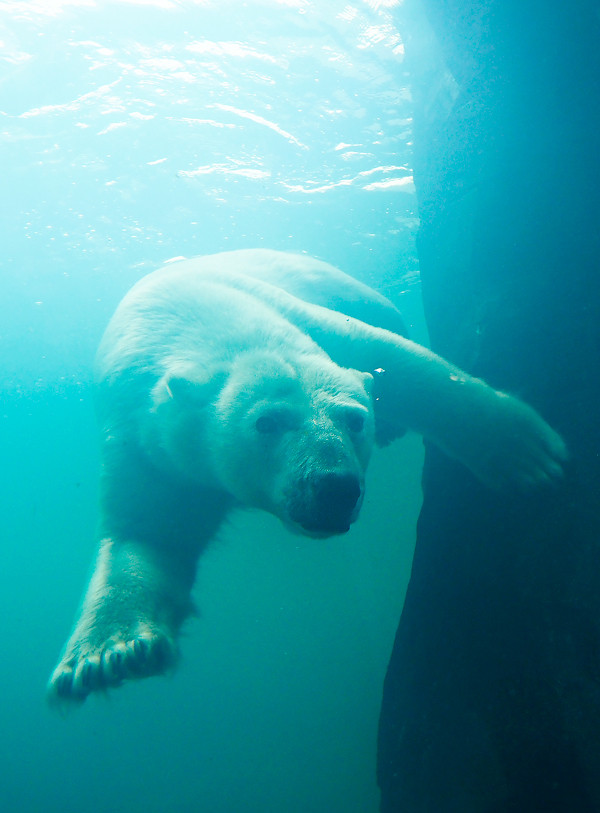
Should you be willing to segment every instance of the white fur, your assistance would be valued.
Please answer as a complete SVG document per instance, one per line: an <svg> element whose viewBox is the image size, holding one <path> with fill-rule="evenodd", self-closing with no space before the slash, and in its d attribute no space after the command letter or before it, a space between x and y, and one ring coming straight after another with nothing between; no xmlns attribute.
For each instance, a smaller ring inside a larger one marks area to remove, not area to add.
<svg viewBox="0 0 600 813"><path fill-rule="evenodd" d="M176 662L178 629L191 610L190 595L197 559L233 506L259 507L277 516L294 531L321 537L345 532L358 516L364 493L365 472L374 441L391 442L408 427L421 432L492 487L544 485L561 475L566 452L560 437L529 406L489 387L402 336L402 320L392 305L380 295L327 264L302 255L256 250L214 255L172 265L141 280L122 301L108 327L98 351L96 372L103 459L98 562L72 635L50 682L49 697L63 706L126 680L164 672Z"/></svg>

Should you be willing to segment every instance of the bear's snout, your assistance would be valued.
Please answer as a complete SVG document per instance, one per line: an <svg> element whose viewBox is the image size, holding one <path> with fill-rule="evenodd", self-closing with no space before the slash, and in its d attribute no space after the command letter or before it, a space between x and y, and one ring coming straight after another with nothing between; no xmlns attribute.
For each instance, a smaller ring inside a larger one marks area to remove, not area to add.
<svg viewBox="0 0 600 813"><path fill-rule="evenodd" d="M290 518L309 533L327 535L340 534L348 531L357 514L356 509L362 494L360 479L354 474L345 472L327 472L312 477L304 483L300 493L292 501L290 507Z"/></svg>

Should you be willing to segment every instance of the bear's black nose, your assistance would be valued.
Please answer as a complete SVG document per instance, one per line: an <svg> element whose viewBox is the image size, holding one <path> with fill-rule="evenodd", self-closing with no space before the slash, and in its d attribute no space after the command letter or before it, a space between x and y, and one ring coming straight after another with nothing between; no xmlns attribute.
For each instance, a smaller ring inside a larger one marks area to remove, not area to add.
<svg viewBox="0 0 600 813"><path fill-rule="evenodd" d="M309 530L331 533L343 533L349 530L354 510L361 494L361 487L358 479L355 475L346 473L326 473L316 477L312 482L313 500L313 509L309 525L304 525Z"/></svg>

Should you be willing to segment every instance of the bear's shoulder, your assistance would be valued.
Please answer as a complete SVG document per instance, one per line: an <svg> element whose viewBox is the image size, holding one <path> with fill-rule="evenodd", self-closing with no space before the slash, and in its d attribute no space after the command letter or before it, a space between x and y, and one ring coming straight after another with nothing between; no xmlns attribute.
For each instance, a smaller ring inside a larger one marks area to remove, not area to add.
<svg viewBox="0 0 600 813"><path fill-rule="evenodd" d="M155 281L173 279L174 271L179 278L178 286L185 285L185 276L192 283L192 278L219 280L235 288L235 276L248 277L277 287L307 303L322 306L345 314L375 327L384 328L400 335L407 335L405 323L398 309L385 297L367 285L326 262L304 254L266 249L242 249L234 251L213 254L182 261L158 271Z"/></svg>

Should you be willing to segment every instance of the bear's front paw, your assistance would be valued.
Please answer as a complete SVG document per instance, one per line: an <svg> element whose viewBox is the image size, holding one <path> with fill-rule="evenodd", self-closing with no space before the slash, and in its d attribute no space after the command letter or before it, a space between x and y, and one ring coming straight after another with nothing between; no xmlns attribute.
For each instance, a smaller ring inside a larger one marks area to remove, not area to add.
<svg viewBox="0 0 600 813"><path fill-rule="evenodd" d="M76 644L71 646L53 673L49 682L47 697L51 705L66 708L72 703L82 703L91 692L104 690L118 686L126 680L147 677L164 673L173 666L177 658L177 648L173 640L164 633L153 630L144 630L138 632L134 637L112 638L100 649L88 649Z"/></svg>
<svg viewBox="0 0 600 813"><path fill-rule="evenodd" d="M467 425L471 443L466 444L467 453L463 460L482 481L494 489L513 487L524 490L536 489L559 483L564 473L565 464L568 460L568 451L563 440L533 408L513 397L501 392L496 392L488 388L483 394L487 403L478 403L479 411Z"/></svg>

